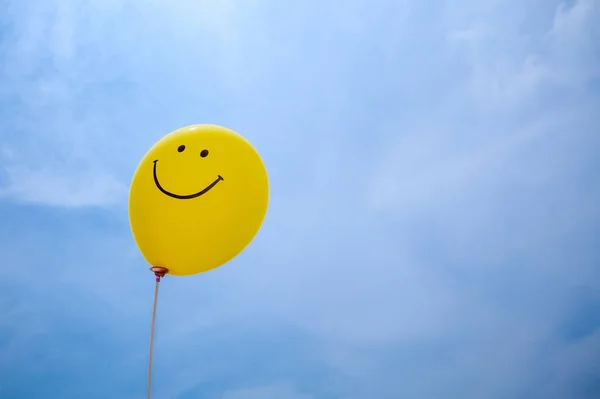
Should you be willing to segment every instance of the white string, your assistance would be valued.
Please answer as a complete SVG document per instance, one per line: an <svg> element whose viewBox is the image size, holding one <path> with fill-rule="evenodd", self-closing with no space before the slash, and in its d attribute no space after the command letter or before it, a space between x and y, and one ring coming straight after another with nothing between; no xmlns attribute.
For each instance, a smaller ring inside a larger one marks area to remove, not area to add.
<svg viewBox="0 0 600 399"><path fill-rule="evenodd" d="M156 276L156 282L153 307L151 328L150 341L149 357L148 368L148 375L147 398L151 399L152 372L153 352L154 341L155 325L157 304L159 287L160 280L161 280L160 276Z"/></svg>

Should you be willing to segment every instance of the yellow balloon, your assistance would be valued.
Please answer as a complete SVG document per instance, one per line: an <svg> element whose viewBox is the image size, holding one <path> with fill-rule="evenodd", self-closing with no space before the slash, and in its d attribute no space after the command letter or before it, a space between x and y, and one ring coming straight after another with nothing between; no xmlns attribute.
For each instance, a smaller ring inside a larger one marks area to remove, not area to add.
<svg viewBox="0 0 600 399"><path fill-rule="evenodd" d="M172 132L160 139L144 156L134 174L129 193L129 218L134 237L141 252L150 265L168 268L169 274L183 276L204 272L222 265L238 255L253 239L259 230L266 214L269 198L269 185L267 173L260 155L246 139L232 130L217 125L191 125Z"/></svg>

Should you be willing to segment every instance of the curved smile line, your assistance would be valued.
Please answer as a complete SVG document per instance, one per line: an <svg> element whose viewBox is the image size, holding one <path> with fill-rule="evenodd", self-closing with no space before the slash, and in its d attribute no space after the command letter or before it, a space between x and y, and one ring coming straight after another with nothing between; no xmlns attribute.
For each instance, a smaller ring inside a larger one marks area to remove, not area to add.
<svg viewBox="0 0 600 399"><path fill-rule="evenodd" d="M169 192L162 187L159 182L157 175L157 168L156 163L157 165L158 160L156 160L152 163L154 163L153 175L155 184L160 191L166 195L178 199L191 199L196 198L204 194L210 190L218 183L224 180L219 174L218 178L208 186L202 190L196 193L188 195L180 195Z"/></svg>

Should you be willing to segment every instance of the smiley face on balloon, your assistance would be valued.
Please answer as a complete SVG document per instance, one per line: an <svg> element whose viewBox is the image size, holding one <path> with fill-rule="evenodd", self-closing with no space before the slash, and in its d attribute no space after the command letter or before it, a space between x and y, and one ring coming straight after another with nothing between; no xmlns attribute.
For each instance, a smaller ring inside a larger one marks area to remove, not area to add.
<svg viewBox="0 0 600 399"><path fill-rule="evenodd" d="M259 154L246 139L234 131L215 125L192 125L174 131L160 139L143 157L134 175L131 185L129 199L129 212L131 228L137 244L144 257L151 265L167 268L171 275L190 275L211 270L227 262L239 254L252 240L260 228L266 214L269 198L269 186L267 172Z"/></svg>

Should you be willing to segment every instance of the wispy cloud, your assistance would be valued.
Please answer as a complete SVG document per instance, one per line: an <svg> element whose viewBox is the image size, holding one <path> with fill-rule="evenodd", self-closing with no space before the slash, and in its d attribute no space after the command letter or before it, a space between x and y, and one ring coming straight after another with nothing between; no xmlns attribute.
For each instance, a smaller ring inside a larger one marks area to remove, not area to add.
<svg viewBox="0 0 600 399"><path fill-rule="evenodd" d="M67 207L96 206L112 205L123 200L126 196L126 187L114 178L101 172L88 172L54 169L45 168L39 171L29 170L25 166L6 167L7 182L5 188L0 188L0 197L7 197L18 202Z"/></svg>

